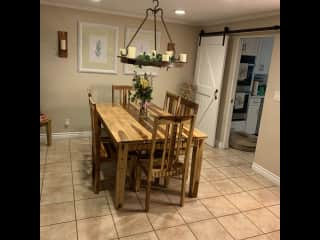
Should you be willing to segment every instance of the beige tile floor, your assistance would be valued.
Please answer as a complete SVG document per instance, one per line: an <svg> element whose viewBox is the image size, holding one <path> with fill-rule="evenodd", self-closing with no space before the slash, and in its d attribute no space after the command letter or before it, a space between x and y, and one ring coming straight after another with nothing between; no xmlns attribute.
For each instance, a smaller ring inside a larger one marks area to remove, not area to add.
<svg viewBox="0 0 320 240"><path fill-rule="evenodd" d="M91 187L90 144L90 138L54 139L52 147L47 147L43 141L40 144L40 235L42 240L95 240L118 239L135 240L194 239L235 240L242 239L271 240L280 239L280 188L251 169L254 154L242 152L232 149L222 150L205 147L198 198L187 198L184 207L178 206L180 181L176 179L171 179L168 190L152 190L150 212L146 213L143 211L145 195L144 189L137 193L126 190L124 207L119 211L114 208L112 197L113 193L115 164L111 163L106 164L101 172L102 186L103 190L98 194L94 194Z"/></svg>

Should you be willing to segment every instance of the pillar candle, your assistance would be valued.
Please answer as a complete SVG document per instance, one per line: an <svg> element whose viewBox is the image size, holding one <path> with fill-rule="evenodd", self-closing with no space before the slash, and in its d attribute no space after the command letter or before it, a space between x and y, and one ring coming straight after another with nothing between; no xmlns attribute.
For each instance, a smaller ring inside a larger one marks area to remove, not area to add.
<svg viewBox="0 0 320 240"><path fill-rule="evenodd" d="M169 62L169 55L163 54L162 57L162 61L165 62Z"/></svg>
<svg viewBox="0 0 320 240"><path fill-rule="evenodd" d="M187 62L187 54L180 54L179 56L179 60L182 62Z"/></svg>
<svg viewBox="0 0 320 240"><path fill-rule="evenodd" d="M135 59L136 57L136 48L131 46L130 47L129 45L128 50L127 58Z"/></svg>
<svg viewBox="0 0 320 240"><path fill-rule="evenodd" d="M125 48L121 48L120 50L120 54L121 56L125 56L126 54L126 49Z"/></svg>
<svg viewBox="0 0 320 240"><path fill-rule="evenodd" d="M168 55L170 57L174 56L173 55L173 51L166 51L166 55Z"/></svg>
<svg viewBox="0 0 320 240"><path fill-rule="evenodd" d="M66 40L61 40L60 43L61 50L66 50Z"/></svg>

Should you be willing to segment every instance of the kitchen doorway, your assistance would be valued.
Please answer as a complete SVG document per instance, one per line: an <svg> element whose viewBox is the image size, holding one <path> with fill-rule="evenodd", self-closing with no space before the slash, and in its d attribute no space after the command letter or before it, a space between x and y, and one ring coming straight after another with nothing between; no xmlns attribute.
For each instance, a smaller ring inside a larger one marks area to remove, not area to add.
<svg viewBox="0 0 320 240"><path fill-rule="evenodd" d="M227 127L225 134L225 140L223 145L232 148L242 151L251 152L255 152L256 145L259 134L260 120L264 102L264 98L268 82L268 75L273 46L273 36L248 36L239 38L238 49L239 53L234 66L235 73L232 82L232 89L230 95L230 108Z"/></svg>

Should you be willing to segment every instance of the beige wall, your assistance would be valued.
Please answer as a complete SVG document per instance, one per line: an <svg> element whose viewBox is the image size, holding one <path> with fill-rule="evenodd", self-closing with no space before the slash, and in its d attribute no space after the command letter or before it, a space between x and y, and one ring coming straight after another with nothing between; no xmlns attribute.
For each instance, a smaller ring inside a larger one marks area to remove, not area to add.
<svg viewBox="0 0 320 240"><path fill-rule="evenodd" d="M41 5L40 13L40 107L42 111L47 113L53 119L53 132L80 131L88 131L90 126L89 117L89 113L86 89L90 87L97 89L97 95L98 101L111 102L111 84L132 84L132 75L123 75L123 65L118 61L118 74L79 73L77 70L77 54L78 50L77 41L77 33L78 21L84 21L119 26L119 48L124 46L125 27L130 27L137 28L143 19L139 19L93 12ZM184 52L188 53L188 62L183 68L163 69L159 69L159 75L153 78L154 90L153 96L156 103L162 106L166 89L177 93L180 84L184 81L192 81L193 78L197 44L200 28L184 25L167 23L169 31L173 40L176 44L176 48L177 52ZM68 31L68 58L59 58L57 55L57 31ZM168 40L162 25L158 24L161 32L161 52L165 51ZM144 29L153 30L153 22L146 22ZM69 118L71 123L69 128L64 127L65 118Z"/></svg>
<svg viewBox="0 0 320 240"><path fill-rule="evenodd" d="M273 101L272 99L274 90L279 90L280 82L279 70L280 54L280 49L279 44L280 34L273 32L256 32L254 33L244 33L231 36L229 39L224 77L221 92L221 99L219 111L216 135L216 142L218 143L223 141L227 122L226 119L226 115L229 109L227 107L227 98L231 91L231 80L232 82L231 70L232 66L231 61L236 55L235 48L236 44L236 40L240 36L272 34L275 37L274 46L268 80L268 84L266 92L265 103L263 109L256 152L254 161L263 167L280 177L280 136L279 127L280 123L279 114L279 103ZM213 31L223 31L224 27L227 26L232 30L234 29L264 27L267 26L280 25L280 15L271 17L233 23L217 25L203 28L206 32Z"/></svg>
<svg viewBox="0 0 320 240"><path fill-rule="evenodd" d="M280 177L280 102L275 101L273 98L275 91L280 91L280 33L274 39L274 45L271 62L269 74L268 83L261 120L261 122L255 157L255 162L264 168L270 171L276 175Z"/></svg>

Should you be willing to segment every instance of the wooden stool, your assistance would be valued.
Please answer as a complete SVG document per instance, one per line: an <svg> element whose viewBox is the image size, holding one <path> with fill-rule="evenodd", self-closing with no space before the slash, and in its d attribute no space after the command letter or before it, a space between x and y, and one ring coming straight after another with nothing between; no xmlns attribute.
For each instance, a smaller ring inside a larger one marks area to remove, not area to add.
<svg viewBox="0 0 320 240"><path fill-rule="evenodd" d="M46 126L47 140L47 145L50 146L51 146L52 142L52 134L51 125L51 121L50 119L46 119L41 121L40 119L40 127L45 126Z"/></svg>

